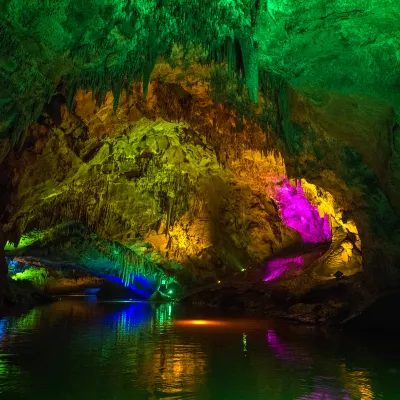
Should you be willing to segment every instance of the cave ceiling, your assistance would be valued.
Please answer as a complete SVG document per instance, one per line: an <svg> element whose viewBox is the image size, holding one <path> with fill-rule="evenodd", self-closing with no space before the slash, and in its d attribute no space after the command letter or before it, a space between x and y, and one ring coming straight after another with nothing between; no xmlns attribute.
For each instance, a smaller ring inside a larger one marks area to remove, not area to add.
<svg viewBox="0 0 400 400"><path fill-rule="evenodd" d="M291 0L268 0L269 13L263 14L263 22L259 24L260 60L263 67L283 75L294 87L310 87L346 93L360 93L377 97L390 102L398 109L399 103L398 87L399 83L398 64L399 66L400 28L396 22L400 13L399 3L395 0L330 0L326 1L312 0L301 1Z"/></svg>
<svg viewBox="0 0 400 400"><path fill-rule="evenodd" d="M0 134L2 138L13 135L13 143L17 142L24 128L38 117L60 83L71 101L76 90L80 88L93 90L100 100L110 88L118 97L123 87L136 80L148 81L155 63L162 57L174 64L174 44L183 47L188 62L196 60L204 64L230 58L227 43L234 39L241 52L238 69L243 69L250 96L255 101L257 97L259 68L282 77L294 87L367 94L389 102L397 109L399 104L398 86L399 28L397 23L400 8L396 0L337 0L333 1L261 0L201 0L192 1L144 0L135 2L114 0L32 2L28 8L21 0L3 0L0 6Z"/></svg>

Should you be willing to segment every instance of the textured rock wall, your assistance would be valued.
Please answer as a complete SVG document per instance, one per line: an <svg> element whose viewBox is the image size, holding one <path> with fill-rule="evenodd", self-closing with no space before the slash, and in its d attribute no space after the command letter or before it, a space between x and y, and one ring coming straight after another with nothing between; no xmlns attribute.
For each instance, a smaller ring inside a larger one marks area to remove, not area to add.
<svg viewBox="0 0 400 400"><path fill-rule="evenodd" d="M260 45L260 62L266 70L274 71L284 76L296 88L310 88L338 92L345 94L355 93L375 97L384 102L390 102L398 113L399 107L398 76L397 72L399 59L400 33L397 21L400 15L400 4L395 0L339 0L331 1L309 0L305 1L287 0L267 0L268 12L261 14L262 21L259 25L258 37Z"/></svg>
<svg viewBox="0 0 400 400"><path fill-rule="evenodd" d="M114 91L117 106L120 93L134 81L143 81L146 94L151 72L159 57L170 58L175 43L183 45L186 53L190 47L205 49L197 56L204 64L227 56L221 50L228 41L234 51L233 37L239 46L243 48L247 56L237 71L243 76L245 66L248 84L256 101L258 77L257 50L250 39L257 19L258 7L254 0L238 1L197 0L159 1L140 0L135 2L110 0L74 1L66 0L54 2L32 1L28 6L19 0L4 0L0 5L0 139L10 137L13 145L23 140L23 130L39 116L45 104L49 102L58 85L67 93L68 103L72 102L77 88L92 89L97 99L101 100L110 89ZM230 56L231 62L236 61L236 57Z"/></svg>
<svg viewBox="0 0 400 400"><path fill-rule="evenodd" d="M174 44L183 45L187 66L193 58L209 65L213 61L227 61L238 74L234 79L240 80L244 77L253 100L257 100L258 70L262 69L282 77L295 87L320 89L374 96L383 101L390 101L397 111L399 107L398 74L399 27L397 23L400 13L400 6L396 0L343 0L324 2L317 0L298 1L254 0L179 0L162 2L143 0L137 2L108 0L81 2L66 0L55 2L30 1L29 6L19 0L3 0L0 6L0 106L0 141L12 134L12 144L17 143L25 127L39 116L44 105L49 102L56 89L67 91L70 103L77 88L90 88L100 101L110 89L117 97L134 81L144 81L144 93L157 58L164 58L174 66L176 62Z"/></svg>
<svg viewBox="0 0 400 400"><path fill-rule="evenodd" d="M251 260L259 261L299 239L297 234L283 226L271 196L272 188L287 175L307 179L303 184L308 197L319 210L330 215L334 230L334 244L316 275L329 276L337 268L351 273L360 269L361 251L365 253L364 262L372 278L383 285L396 276L397 239L396 184L391 184L396 153L390 150L396 134L393 109L367 97L311 91L304 94L289 89L291 123L287 135L276 136L269 125L262 131L257 107L250 108L245 120L228 100L216 106L209 94L209 69L193 66L185 82L176 83L180 70L174 71L166 64L159 64L154 73L157 81L149 85L148 100L142 100L140 84L135 86L129 97L122 95L117 111L113 113L113 97L110 93L102 106L96 106L90 93L79 92L70 115L61 107L62 118L57 124L51 111L44 115L41 123L30 129L23 152L12 157L9 166L13 168L14 192L7 228L9 238L17 240L20 234L36 228L47 228L65 219L78 218L103 237L133 247L138 237L156 248L158 261L169 259L194 268L208 264L208 274L213 273L213 265L220 263L239 269ZM278 147L283 149L285 161L275 153Z"/></svg>
<svg viewBox="0 0 400 400"><path fill-rule="evenodd" d="M308 92L306 97L293 90L289 104L293 121L292 132L292 142L297 143L294 156L286 158L289 174L305 178L310 182L329 191L346 212L346 219L353 219L357 225L363 248L364 267L374 282L384 285L398 285L399 248L399 205L397 197L398 185L393 185L393 170L391 166L397 159L397 153L391 150L396 137L396 124L393 110L390 106L367 97L317 91Z"/></svg>
<svg viewBox="0 0 400 400"><path fill-rule="evenodd" d="M0 293L1 293L8 289L8 268L5 259L4 251L5 243L5 238L2 225L0 225Z"/></svg>
<svg viewBox="0 0 400 400"><path fill-rule="evenodd" d="M258 262L280 249L299 242L298 234L283 224L277 210L268 194L268 186L274 185L285 172L283 161L277 154L264 154L258 149L266 140L265 134L255 124L245 122L239 131L233 135L234 114L222 107L214 107L202 87L195 87L192 92L185 91L180 85L155 83L149 86L148 100L144 102L140 95L140 87L135 88L130 98L122 95L117 113L113 113L113 100L111 94L102 106L96 106L90 95L80 92L76 98L73 114L68 114L63 107L61 122L58 126L48 117L30 129L23 151L9 158L13 173L12 209L7 226L9 238L37 229L46 230L64 221L77 220L104 239L120 243L127 249L137 251L138 243L144 243L145 252L156 263L169 263L167 268L174 268L173 264L184 266L186 272L204 277L245 268L252 262ZM79 249L73 246L63 249L62 256L98 269L93 257L82 260L89 248ZM160 115L172 121L182 118L187 122L166 122Z"/></svg>
<svg viewBox="0 0 400 400"><path fill-rule="evenodd" d="M337 242L356 249L361 239L364 263L371 279L380 285L398 284L400 189L399 128L395 118L399 108L398 63L400 5L394 0L287 1L230 1L198 0L121 2L112 0L81 2L32 2L27 6L19 0L4 0L0 5L0 164L12 149L24 151L12 156L7 168L12 168L15 191L10 203L6 169L0 178L0 207L8 238L18 242L20 234L36 227L46 228L74 216L105 237L129 244L130 236L143 235L160 251L160 257L189 258L202 254L212 260L234 254L229 264L239 266L245 258L260 260L274 249L293 241L293 232L284 232L272 203L264 195L264 187L256 182L270 179L268 151L281 150L290 177L304 178L333 195L340 228L350 237ZM148 133L143 127L141 144L135 142L132 123L157 117L164 119L162 133L154 124ZM356 222L359 238L352 229L342 228L350 220ZM29 130L24 129L42 114L39 125ZM123 91L137 81L129 99ZM64 103L74 112L66 118ZM211 247L222 255L208 254ZM34 205L41 205L38 219ZM88 94L78 89L91 89Z"/></svg>
<svg viewBox="0 0 400 400"><path fill-rule="evenodd" d="M14 154L9 163L13 171L12 210L7 224L8 238L18 241L19 235L37 229L48 230L47 239L22 240L27 243L42 242L51 256L97 269L116 269L113 260L104 258L89 242L82 247L79 243L85 243L85 236L73 240L74 232L64 233L65 246L49 229L65 221L78 220L102 238L122 244L126 249L148 255L153 262L162 264L174 272L202 278L220 276L232 270L240 270L255 262L259 262L287 247L299 243L299 235L282 223L274 196L275 190L287 177L285 162L276 150L278 141L272 148L270 133L265 133L252 121L245 120L238 130L235 113L223 105L215 106L208 96L207 85L193 85L189 88L172 83L150 83L147 102L140 97L140 87L134 87L130 97L122 96L117 111L113 113L113 98L109 94L103 106L96 106L90 93L78 92L72 115L61 106L62 116L58 127L49 116L43 116L42 123L31 127L23 152ZM330 216L333 233L333 244L325 257L314 269L316 278L330 278L337 269L350 275L361 270L361 242L356 225L349 215L356 205L349 202L353 191L338 178L330 181L319 181L321 187L334 188L337 198L302 179L302 184L309 199L319 210L322 216L326 213ZM300 174L293 168L311 156L304 152L288 161L294 173ZM155 71L166 80L176 78L169 67L160 65ZM35 256L43 258L44 251L35 249ZM333 171L317 170L317 174L328 175ZM295 106L303 107L305 103L300 102ZM160 115L172 122L161 120ZM266 153L266 146L272 150ZM26 255L33 255L30 249Z"/></svg>

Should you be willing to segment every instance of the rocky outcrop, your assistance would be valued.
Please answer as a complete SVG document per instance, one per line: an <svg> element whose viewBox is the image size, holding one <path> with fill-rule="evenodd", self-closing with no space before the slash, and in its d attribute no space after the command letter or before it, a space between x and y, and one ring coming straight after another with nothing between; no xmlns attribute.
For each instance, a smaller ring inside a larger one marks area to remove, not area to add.
<svg viewBox="0 0 400 400"><path fill-rule="evenodd" d="M358 93L390 101L398 110L399 102L397 75L398 19L400 11L396 0L341 0L325 3L315 0L302 1L288 0L282 1L194 0L190 2L151 2L143 0L124 5L104 0L91 3L90 7L65 0L56 7L49 3L33 3L28 7L21 7L17 0L4 0L0 7L1 23L0 39L1 53L4 60L1 64L1 101L3 112L1 116L0 132L17 131L11 143L16 144L24 128L39 116L44 104L48 103L58 83L62 80L69 92L71 102L75 90L82 87L93 90L100 100L111 89L118 97L124 86L129 86L132 81L141 80L146 87L157 58L163 58L175 65L177 49L174 44L181 44L188 63L196 52L196 59L206 63L226 61L238 72L239 82L243 76L253 98L257 98L258 68L280 75L293 86L299 88L313 88L346 93Z"/></svg>
<svg viewBox="0 0 400 400"><path fill-rule="evenodd" d="M140 101L140 91L134 91L131 98L123 96L116 114L114 114L111 95L103 106L97 107L87 94L80 92L76 99L74 114L68 114L64 108L61 123L56 127L48 117L42 123L31 127L23 151L10 158L9 164L13 172L12 208L7 225L8 237L11 241L21 235L38 229L43 234L24 239L28 243L42 243L46 250L20 248L20 253L14 251L10 254L29 255L48 260L49 250L53 257L60 256L67 262L73 262L98 269L100 264L115 269L98 254L101 264L92 251L92 245L84 246L85 240L70 241L77 233L61 223L68 221L76 221L86 225L89 237L93 232L102 239L122 245L125 250L146 257L154 263L194 280L212 279L263 260L278 250L300 242L299 234L282 223L274 201L268 194L267 186L275 186L284 172L284 164L278 153L263 154L256 146L266 140L259 128L249 136L254 124L245 123L236 138L227 131L234 120L231 112L222 108L215 110L203 101L207 99L204 90L196 97L179 85L150 85L148 102ZM64 243L58 239L57 224L64 230ZM179 113L186 117L187 122L172 122ZM173 96L193 98L187 105ZM155 115L169 116L170 123ZM221 125L217 130L211 126L220 121ZM239 139L244 141L236 148Z"/></svg>
<svg viewBox="0 0 400 400"><path fill-rule="evenodd" d="M0 52L2 59L0 66L0 138L9 137L13 146L22 144L24 140L24 129L39 117L45 105L57 113L57 106L50 100L60 82L58 89L67 91L67 102L70 106L78 88L90 89L100 103L111 89L115 95L115 107L123 88L128 87L135 81L143 82L145 96L151 73L158 59L164 57L174 65L176 45L181 45L184 54L202 48L195 57L204 64L227 60L240 77L247 81L253 99L257 102L258 80L258 47L251 39L260 8L258 3L232 0L222 2L213 0L151 2L144 0L123 4L105 0L82 4L67 0L56 5L48 3L33 3L28 7L23 7L15 0L4 0L0 6Z"/></svg>
<svg viewBox="0 0 400 400"><path fill-rule="evenodd" d="M293 91L289 103L293 124L291 141L297 144L293 155L286 158L289 174L302 177L331 193L342 206L345 213L345 219L354 219L358 229L363 249L364 269L376 285L389 286L398 284L399 274L398 266L400 261L399 246L399 219L397 193L398 185L393 186L393 170L390 165L397 160L397 153L391 149L396 138L396 125L393 109L389 106L370 98L352 95L344 95L336 93L308 92L308 98Z"/></svg>
<svg viewBox="0 0 400 400"><path fill-rule="evenodd" d="M41 305L53 302L55 299L48 294L45 293L40 289L36 287L30 282L25 281L17 282L10 280L6 291L0 293L0 316L2 317L12 312L19 313L17 312L25 311L30 308Z"/></svg>
<svg viewBox="0 0 400 400"><path fill-rule="evenodd" d="M303 271L288 270L287 277L266 283L249 280L247 274L253 274L249 270L245 275L238 276L206 288L200 292L190 293L182 302L226 310L244 310L271 318L271 317L283 319L296 323L343 326L345 321L354 315L362 312L362 305L370 304L377 298L373 293L357 275L349 279L337 280L331 280L323 282L313 277L311 265L306 263L302 265ZM306 254L298 257L307 257Z"/></svg>
<svg viewBox="0 0 400 400"><path fill-rule="evenodd" d="M23 8L17 0L4 0L0 6L0 222L0 241L9 240L7 251L57 262L57 253L67 262L119 273L122 279L130 283L134 272L150 271L159 277L179 276L183 283L215 281L267 259L289 247L299 247L301 235L281 222L288 220L275 188L302 191L310 202L309 223L296 214L296 225L319 230L317 241L333 238L325 254L306 268L306 274L296 262L279 277L279 285L302 292L295 278L303 274L314 286L328 285L335 270L358 277L363 264L362 284L374 293L399 286L400 270L400 132L396 117L400 100L397 88L398 6L394 0L368 1L342 0L323 4L319 1L222 1L207 0L121 3L105 1L76 4L66 0L56 6L41 2ZM4 257L0 253L0 289L6 286ZM21 244L17 250L10 249L11 244Z"/></svg>
<svg viewBox="0 0 400 400"><path fill-rule="evenodd" d="M294 87L304 89L310 88L342 94L344 99L346 94L357 94L378 99L380 103L389 101L398 111L399 105L399 94L397 90L397 79L399 35L399 26L396 22L399 16L400 10L397 0L338 0L331 2L322 2L318 0L297 1L293 0L268 0L268 12L261 14L262 21L258 36L260 47L260 61L265 68L283 75ZM337 113L344 109L345 104L338 104Z"/></svg>
<svg viewBox="0 0 400 400"><path fill-rule="evenodd" d="M0 293L3 293L7 291L8 287L8 268L5 260L4 249L6 243L2 225L0 223Z"/></svg>
<svg viewBox="0 0 400 400"><path fill-rule="evenodd" d="M129 250L137 252L138 246L157 263L170 263L183 266L194 276L212 277L262 261L281 249L300 242L298 234L283 224L273 190L288 175L303 179L302 186L308 198L318 209L322 218L325 213L329 215L333 238L331 249L314 269L316 277L329 280L336 269L350 275L360 270L364 241L368 242L369 235L381 235L374 231L372 220L380 217L369 197L368 180L379 174L383 183L386 178L384 165L367 154L365 164L360 160L352 166L351 160L370 149L353 137L359 126L363 127L365 136L380 132L392 115L385 107L377 108L375 115L364 105L359 111L346 96L348 104L355 109L346 128L349 139L342 131L345 126L337 117L333 106L316 105L301 94L290 90L291 125L287 135L273 139L271 132L264 133L260 128L257 113L252 113L238 126L238 115L227 102L216 107L208 94L208 85L181 85L173 82L177 77L167 65L158 65L154 75L168 83L150 83L147 102L141 98L140 87L135 86L129 96L123 95L115 114L111 93L102 106L96 106L89 93L80 92L75 100L74 111L71 115L62 107L62 118L56 126L49 115L30 129L23 152L13 155L8 164L13 171L12 209L7 224L8 238L17 240L20 235L34 229L46 230L63 221L78 220L104 239L119 243ZM377 185L377 194L387 199L384 189ZM282 142L283 160L277 151ZM208 71L200 68L196 70L207 76ZM365 112L370 120L364 121Z"/></svg>

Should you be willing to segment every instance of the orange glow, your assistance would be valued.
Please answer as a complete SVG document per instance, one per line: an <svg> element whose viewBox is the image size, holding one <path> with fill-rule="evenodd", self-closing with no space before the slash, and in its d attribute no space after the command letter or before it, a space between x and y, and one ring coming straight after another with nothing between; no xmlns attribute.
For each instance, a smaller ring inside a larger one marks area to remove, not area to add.
<svg viewBox="0 0 400 400"><path fill-rule="evenodd" d="M223 321L207 320L183 320L179 321L176 321L176 325L182 325L186 326L195 325L199 325L218 326L225 326L227 323Z"/></svg>
<svg viewBox="0 0 400 400"><path fill-rule="evenodd" d="M271 328L271 324L270 321L250 320L245 319L241 319L211 320L194 319L192 320L178 320L174 321L174 325L182 327L197 327L220 328L225 328L229 327L229 329L234 330L236 329L242 331L248 329L255 330Z"/></svg>

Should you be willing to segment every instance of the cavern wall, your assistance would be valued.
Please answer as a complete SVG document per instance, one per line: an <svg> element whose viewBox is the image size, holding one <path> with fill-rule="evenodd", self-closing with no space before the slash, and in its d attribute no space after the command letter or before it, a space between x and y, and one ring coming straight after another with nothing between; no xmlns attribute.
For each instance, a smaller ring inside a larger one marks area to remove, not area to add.
<svg viewBox="0 0 400 400"><path fill-rule="evenodd" d="M286 157L289 174L303 178L329 191L347 212L347 218L354 219L358 228L363 248L364 268L373 282L384 285L397 285L399 277L398 265L400 261L399 244L399 207L398 194L399 186L394 177L396 173L392 166L398 161L398 153L393 146L397 139L397 125L393 108L387 104L365 96L316 91L311 91L301 94L295 91L291 91L289 103L292 119L291 140L294 144L294 153Z"/></svg>
<svg viewBox="0 0 400 400"><path fill-rule="evenodd" d="M194 85L190 92L177 83L150 84L147 101L142 100L140 86L134 87L130 97L122 94L117 112L113 112L113 98L109 93L103 106L96 106L89 93L79 92L72 115L62 108L61 124L56 127L48 116L42 122L30 128L23 151L9 158L12 167L14 187L12 193L13 214L8 223L8 232L27 233L36 229L48 232L46 243L56 238L51 228L68 220L80 221L102 238L120 243L126 248L151 254L153 261L183 267L194 276L201 275L205 277L245 268L252 262L259 262L280 249L299 242L299 234L282 223L277 210L268 194L267 186L275 184L285 172L282 159L276 154L263 155L260 151L267 137L254 123L243 122L242 127L232 134L235 121L234 114L222 106L214 107L204 87ZM88 256L88 249L78 249L67 238L64 246L59 252L63 257L98 268L100 261ZM24 243L33 243L38 239L34 235L33 240L23 238ZM171 121L161 120L160 115Z"/></svg>
<svg viewBox="0 0 400 400"><path fill-rule="evenodd" d="M399 230L400 196L400 168L399 131L395 116L400 106L397 87L398 8L394 1L343 0L335 2L301 1L226 1L202 0L117 2L109 0L86 2L33 2L29 8L18 0L4 0L0 5L0 158L12 175L12 188L7 188L7 213L1 217L7 240L18 243L21 235L36 229L46 230L70 219L77 220L106 240L118 242L131 250L139 240L157 249L157 262L168 260L192 266L197 272L198 261L212 277L214 265L241 270L244 264L270 257L272 252L299 241L299 234L284 225L266 187L283 172L279 161L282 154L289 178L304 179L333 195L341 227L354 220L359 237L350 228L342 242L356 249L360 239L366 275L379 286L397 285L400 261Z"/></svg>
<svg viewBox="0 0 400 400"><path fill-rule="evenodd" d="M8 289L8 268L7 264L5 260L4 248L6 243L5 241L5 237L2 224L0 224L0 292L2 293Z"/></svg>

